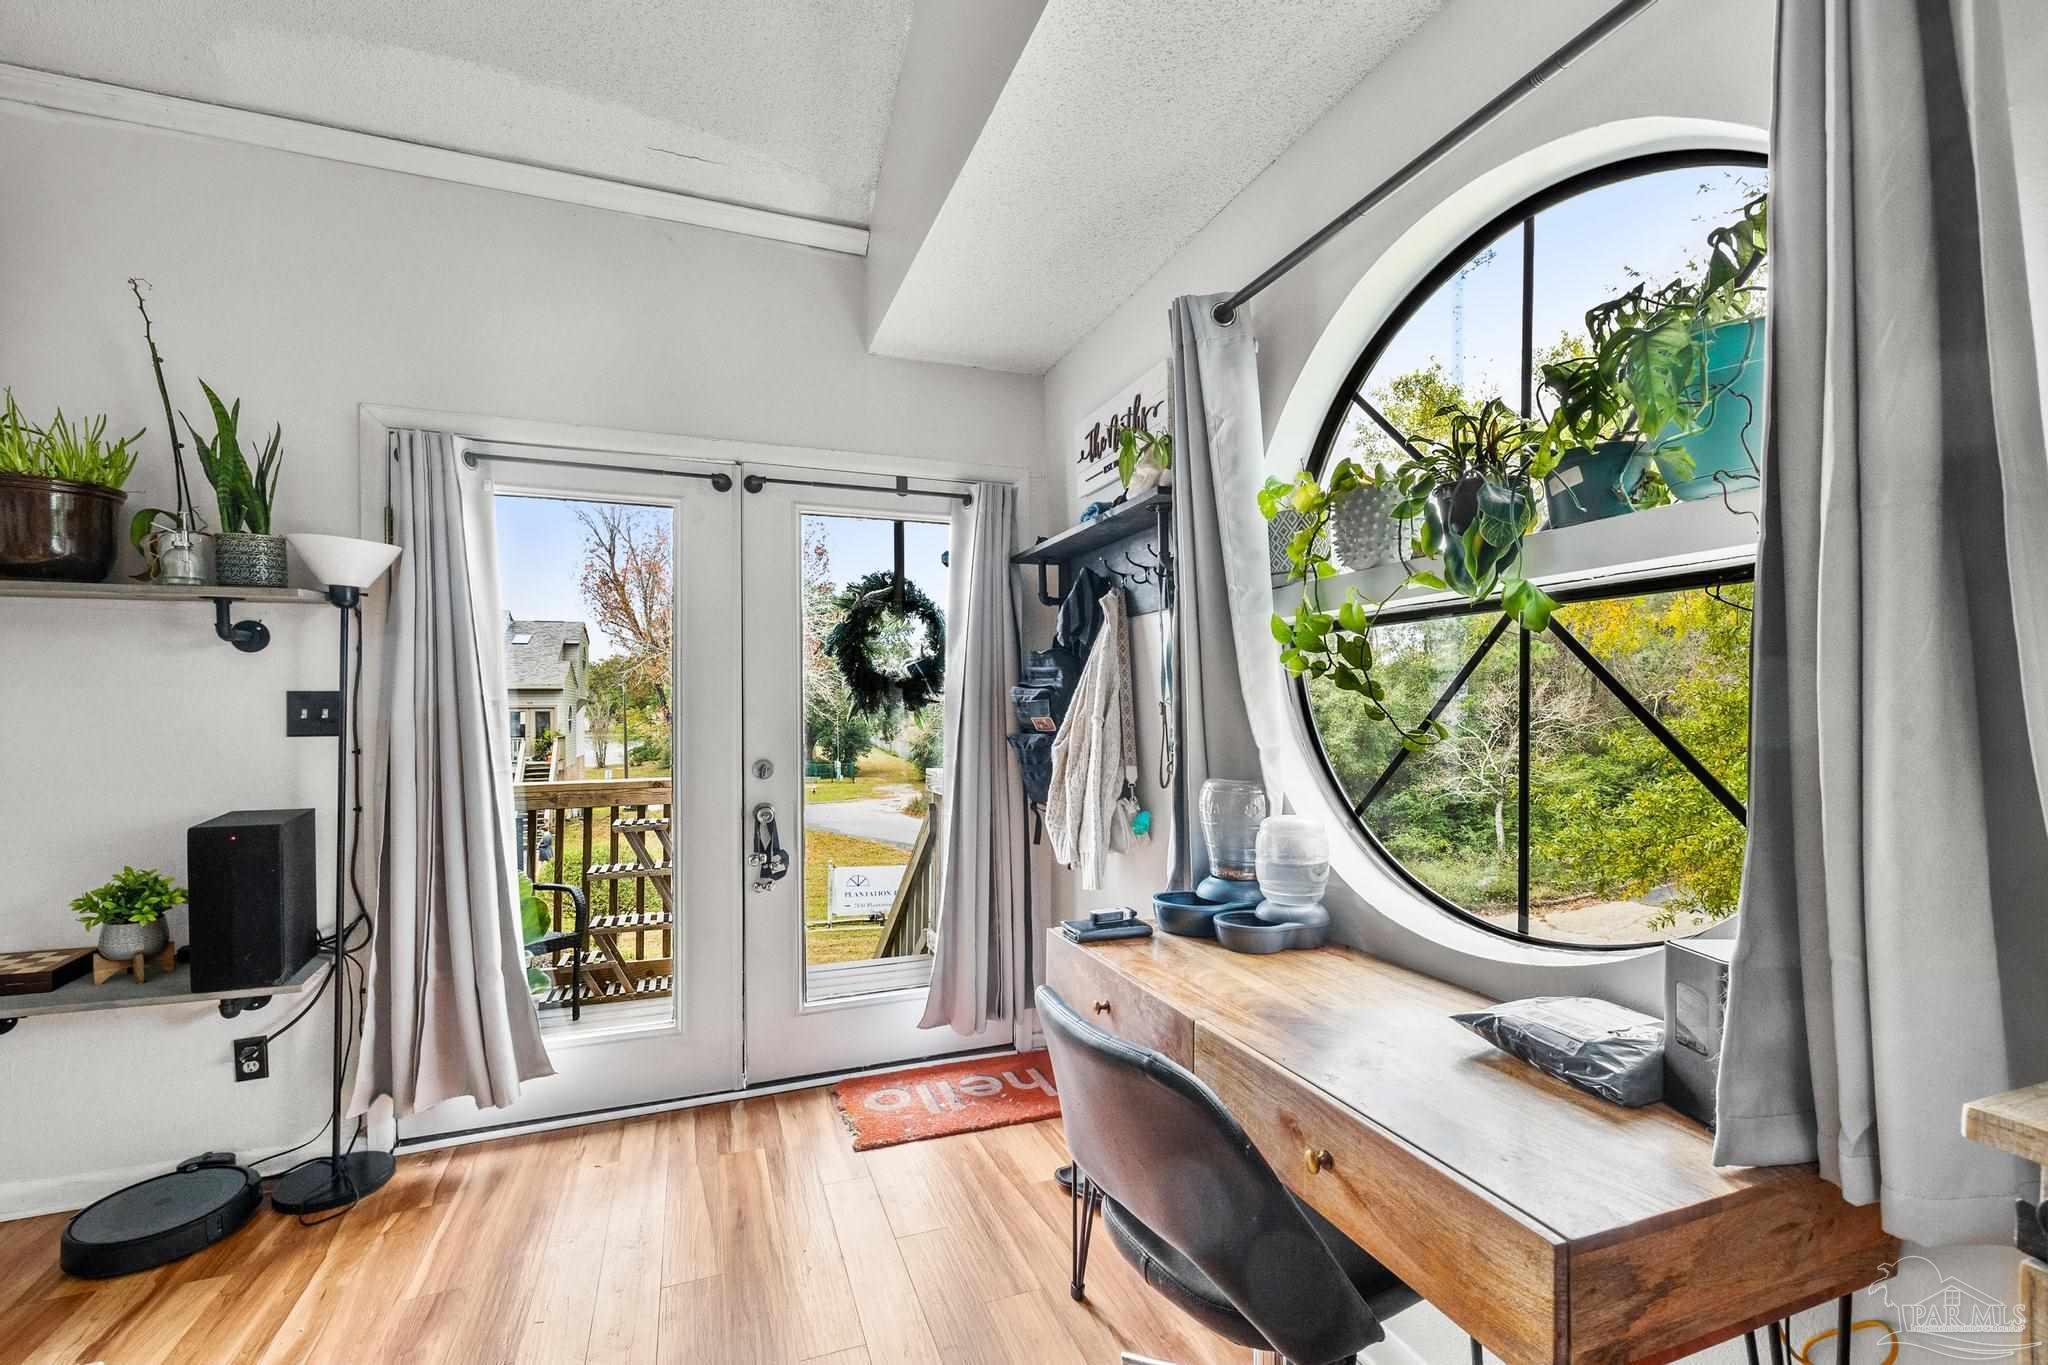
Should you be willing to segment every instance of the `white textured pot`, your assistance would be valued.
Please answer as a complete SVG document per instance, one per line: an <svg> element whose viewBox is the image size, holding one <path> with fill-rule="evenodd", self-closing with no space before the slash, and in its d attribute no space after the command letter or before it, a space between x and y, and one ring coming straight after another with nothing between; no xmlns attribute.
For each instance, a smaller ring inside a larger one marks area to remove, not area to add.
<svg viewBox="0 0 2048 1365"><path fill-rule="evenodd" d="M138 956L152 956L162 951L168 941L167 927L160 918L156 922L105 924L99 929L97 947L100 956L117 961L126 961Z"/></svg>
<svg viewBox="0 0 2048 1365"><path fill-rule="evenodd" d="M1330 525L1331 546L1337 559L1348 569L1361 570L1398 558L1399 523L1392 517L1397 497L1392 489L1368 487L1355 489L1338 501L1331 514Z"/></svg>

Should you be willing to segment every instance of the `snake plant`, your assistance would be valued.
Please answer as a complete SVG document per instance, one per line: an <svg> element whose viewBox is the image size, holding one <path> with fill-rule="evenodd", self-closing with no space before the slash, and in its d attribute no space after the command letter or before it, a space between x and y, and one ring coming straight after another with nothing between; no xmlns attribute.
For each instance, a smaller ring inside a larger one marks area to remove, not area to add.
<svg viewBox="0 0 2048 1365"><path fill-rule="evenodd" d="M238 431L240 400L227 406L203 379L200 383L215 417L215 436L210 442L201 436L188 417L184 419L194 441L199 462L216 495L221 531L269 534L281 456L281 424L273 430L253 470L243 452Z"/></svg>

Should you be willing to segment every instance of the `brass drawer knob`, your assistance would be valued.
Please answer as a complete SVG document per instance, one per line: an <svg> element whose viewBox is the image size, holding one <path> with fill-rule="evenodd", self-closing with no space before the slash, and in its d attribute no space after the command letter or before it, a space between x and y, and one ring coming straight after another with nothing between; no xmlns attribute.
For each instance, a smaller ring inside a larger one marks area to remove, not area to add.
<svg viewBox="0 0 2048 1365"><path fill-rule="evenodd" d="M1103 1015L1111 1012L1111 1003L1106 1000L1096 1000L1093 1004L1093 1012L1098 1015Z"/></svg>
<svg viewBox="0 0 2048 1365"><path fill-rule="evenodd" d="M1305 1164L1307 1172L1311 1177L1334 1166L1332 1155L1327 1149L1309 1148L1305 1150Z"/></svg>

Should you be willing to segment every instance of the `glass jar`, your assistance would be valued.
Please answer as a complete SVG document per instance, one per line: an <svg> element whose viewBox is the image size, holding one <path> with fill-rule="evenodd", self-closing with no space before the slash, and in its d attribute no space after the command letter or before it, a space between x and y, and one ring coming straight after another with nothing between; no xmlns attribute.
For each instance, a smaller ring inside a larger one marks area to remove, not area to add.
<svg viewBox="0 0 2048 1365"><path fill-rule="evenodd" d="M1199 799L1199 816L1208 852L1212 875L1229 881L1250 883L1256 879L1256 834L1268 811L1267 797L1261 782L1237 779L1211 779L1204 782Z"/></svg>

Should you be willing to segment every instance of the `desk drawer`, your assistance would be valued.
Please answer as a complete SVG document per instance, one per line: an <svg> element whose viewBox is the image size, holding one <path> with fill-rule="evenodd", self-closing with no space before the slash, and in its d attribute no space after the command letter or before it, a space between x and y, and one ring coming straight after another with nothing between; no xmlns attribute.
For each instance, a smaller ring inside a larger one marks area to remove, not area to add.
<svg viewBox="0 0 2048 1365"><path fill-rule="evenodd" d="M1194 1072L1214 1090L1285 1184L1493 1353L1515 1365L1563 1358L1566 1246L1557 1238L1297 1076L1205 1024L1196 1032ZM1324 1158L1310 1170L1310 1153Z"/></svg>
<svg viewBox="0 0 2048 1365"><path fill-rule="evenodd" d="M1134 1044L1155 1049L1185 1067L1192 1064L1192 1022L1122 976L1105 958L1109 953L1133 951L1133 945L1111 945L1103 949L1079 945L1054 932L1047 967L1047 983L1075 1011L1096 1026Z"/></svg>

